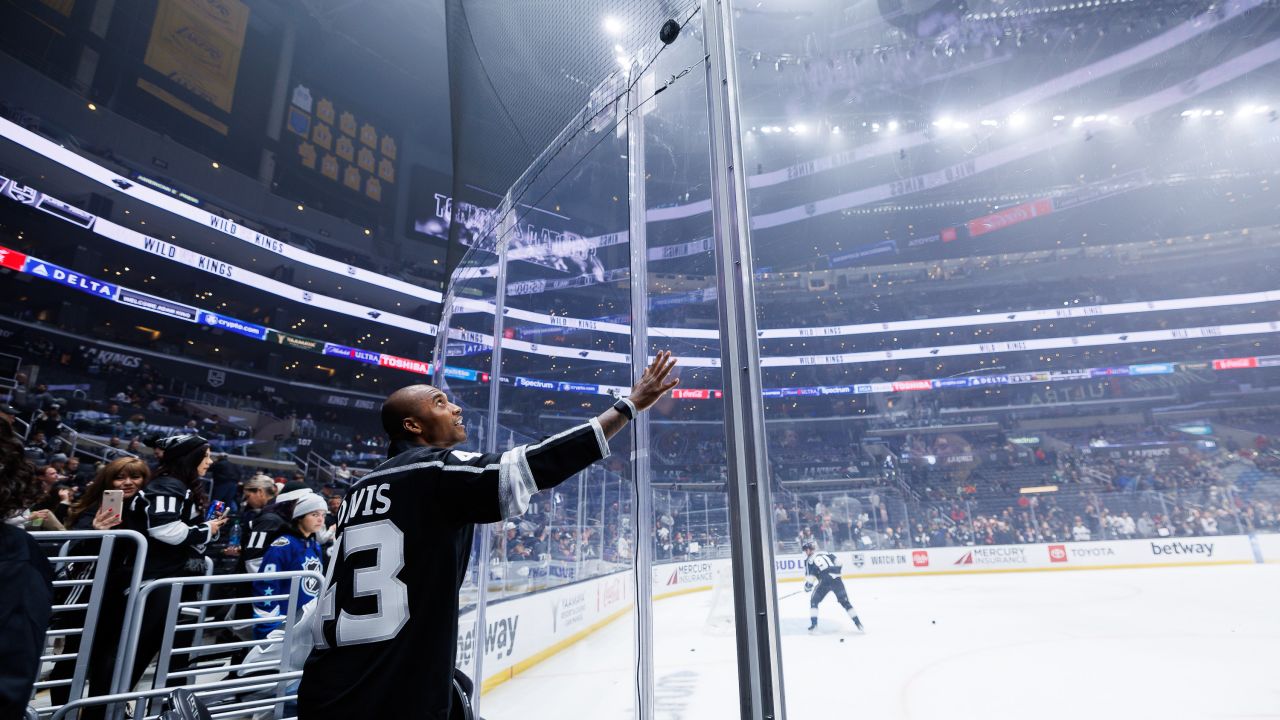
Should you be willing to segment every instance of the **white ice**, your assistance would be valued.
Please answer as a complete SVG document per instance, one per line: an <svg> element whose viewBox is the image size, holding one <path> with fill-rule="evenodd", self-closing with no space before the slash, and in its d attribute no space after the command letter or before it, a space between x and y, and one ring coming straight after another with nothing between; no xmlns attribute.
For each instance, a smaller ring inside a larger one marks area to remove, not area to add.
<svg viewBox="0 0 1280 720"><path fill-rule="evenodd" d="M808 596L799 594L780 601L787 716L792 719L953 720L1124 718L1280 718L1280 565L1233 565L1177 568L855 579L845 583L868 632L859 634L831 597L822 604L818 633L807 632ZM634 717L633 622L629 614L488 692L482 698L481 713L488 720L553 720ZM739 718L734 638L706 623L711 592L702 592L661 600L654 605L657 718L664 720L726 720ZM797 584L783 583L780 596L800 589Z"/></svg>

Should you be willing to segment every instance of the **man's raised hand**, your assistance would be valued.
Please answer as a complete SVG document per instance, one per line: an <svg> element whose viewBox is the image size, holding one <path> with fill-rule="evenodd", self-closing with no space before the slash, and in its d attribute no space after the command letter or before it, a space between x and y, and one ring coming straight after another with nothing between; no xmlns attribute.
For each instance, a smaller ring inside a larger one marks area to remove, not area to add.
<svg viewBox="0 0 1280 720"><path fill-rule="evenodd" d="M668 379L677 362L670 351L661 351L647 368L632 389L629 398L638 410L646 410L654 404L664 395L679 384L679 378Z"/></svg>

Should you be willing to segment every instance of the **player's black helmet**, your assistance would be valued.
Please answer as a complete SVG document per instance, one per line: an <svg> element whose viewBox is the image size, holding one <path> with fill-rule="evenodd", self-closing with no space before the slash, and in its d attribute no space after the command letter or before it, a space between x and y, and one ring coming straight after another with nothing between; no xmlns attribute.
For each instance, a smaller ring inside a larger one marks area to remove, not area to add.
<svg viewBox="0 0 1280 720"><path fill-rule="evenodd" d="M811 550L816 550L816 543L812 541L805 541L801 546L802 551Z"/></svg>

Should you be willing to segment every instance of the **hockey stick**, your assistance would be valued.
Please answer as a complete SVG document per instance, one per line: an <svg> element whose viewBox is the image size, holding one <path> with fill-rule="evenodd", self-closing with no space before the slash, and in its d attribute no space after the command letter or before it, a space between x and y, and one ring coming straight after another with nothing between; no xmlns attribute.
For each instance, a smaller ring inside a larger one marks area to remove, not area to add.
<svg viewBox="0 0 1280 720"><path fill-rule="evenodd" d="M779 600L783 600L796 595L806 592L807 591L803 590L798 590L782 596L777 599Z"/></svg>

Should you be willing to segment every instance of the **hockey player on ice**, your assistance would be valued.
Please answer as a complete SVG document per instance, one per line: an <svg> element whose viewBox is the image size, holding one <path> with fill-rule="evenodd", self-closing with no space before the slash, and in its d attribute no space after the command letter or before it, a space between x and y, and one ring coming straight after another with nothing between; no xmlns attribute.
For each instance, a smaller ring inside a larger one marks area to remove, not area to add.
<svg viewBox="0 0 1280 720"><path fill-rule="evenodd" d="M801 546L807 558L805 568L806 574L804 590L811 593L810 600L810 624L807 630L812 631L817 627L819 604L829 592L833 592L837 600L860 631L865 631L855 609L848 598L841 574L841 569L834 554L818 552L814 542L808 541Z"/></svg>

